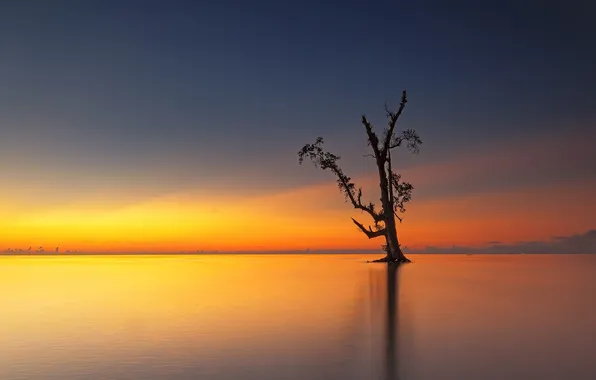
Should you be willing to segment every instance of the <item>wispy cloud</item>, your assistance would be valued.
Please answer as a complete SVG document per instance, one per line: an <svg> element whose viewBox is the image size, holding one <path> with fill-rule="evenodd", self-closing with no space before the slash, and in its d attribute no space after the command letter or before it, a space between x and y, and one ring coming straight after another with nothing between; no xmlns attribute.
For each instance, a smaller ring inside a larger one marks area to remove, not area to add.
<svg viewBox="0 0 596 380"><path fill-rule="evenodd" d="M592 229L582 234L578 234L567 236L557 236L548 241L528 241L505 245L499 244L496 242L490 246L477 248L462 246L454 246L446 248L441 248L429 246L421 249L404 249L404 251L411 253L475 253L494 254L537 253L568 254L596 254L596 229Z"/></svg>

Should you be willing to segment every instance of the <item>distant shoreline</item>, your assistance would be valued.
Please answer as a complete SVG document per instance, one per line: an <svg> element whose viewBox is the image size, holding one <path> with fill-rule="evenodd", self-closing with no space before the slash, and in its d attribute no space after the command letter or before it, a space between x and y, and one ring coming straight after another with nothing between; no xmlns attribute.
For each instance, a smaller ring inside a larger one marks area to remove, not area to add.
<svg viewBox="0 0 596 380"><path fill-rule="evenodd" d="M263 252L254 251L246 252L204 252L200 253L186 252L167 253L161 252L96 252L58 253L54 252L36 253L14 253L0 252L0 257L39 257L78 256L197 256L252 255L383 255L383 252L335 252L313 251L308 252L302 251ZM420 252L405 253L411 255L442 255L481 256L492 255L496 256L511 255L519 256L522 255L589 255L592 253L496 253L442 253L430 252L426 253Z"/></svg>
<svg viewBox="0 0 596 380"><path fill-rule="evenodd" d="M59 252L29 253L19 252L15 253L7 252L0 252L0 256L80 256L103 255L188 255L197 256L206 255L299 255L297 254L306 255L310 254L323 255L381 255L385 253L381 252L345 252L305 251L282 251L278 252L242 251L240 252L75 252Z"/></svg>

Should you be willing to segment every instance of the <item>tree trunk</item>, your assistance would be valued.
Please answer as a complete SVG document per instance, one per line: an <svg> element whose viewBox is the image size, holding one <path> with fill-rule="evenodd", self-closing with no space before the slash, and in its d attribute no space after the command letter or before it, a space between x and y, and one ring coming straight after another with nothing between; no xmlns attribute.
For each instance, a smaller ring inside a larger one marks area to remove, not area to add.
<svg viewBox="0 0 596 380"><path fill-rule="evenodd" d="M396 243L391 245L392 249L391 257L396 261L401 262L410 262L404 255L401 250L399 242L397 237L396 226L394 211L395 210L394 205L393 180L392 162L391 151L389 148L388 153L388 157L387 161L388 165L388 190L389 200L391 211L390 217L392 222L392 227L387 229L387 234L393 236L386 240L391 240Z"/></svg>
<svg viewBox="0 0 596 380"><path fill-rule="evenodd" d="M384 213L387 247L387 261L396 262L409 262L401 250L397 236L394 209L393 204L390 199L390 195L389 191L391 191L390 184L385 168L385 162L377 159L377 164L378 168L381 194L381 200Z"/></svg>
<svg viewBox="0 0 596 380"><path fill-rule="evenodd" d="M386 223L386 228L388 237L387 240L391 241L391 257L393 261L400 262L411 262L405 256L401 250L396 231L396 227L395 220L393 212L390 219Z"/></svg>
<svg viewBox="0 0 596 380"><path fill-rule="evenodd" d="M391 261L392 253L391 243L390 240L387 235L385 235L386 243L386 253L385 260L387 261Z"/></svg>
<svg viewBox="0 0 596 380"><path fill-rule="evenodd" d="M393 255L396 244L396 240L392 238L396 235L391 233L391 220L393 220L393 212L391 204L389 198L388 187L388 183L385 171L385 163L380 160L377 163L379 174L379 181L381 193L381 200L384 213L387 247L387 259L392 261L396 259ZM395 232L395 227L393 222L393 229Z"/></svg>

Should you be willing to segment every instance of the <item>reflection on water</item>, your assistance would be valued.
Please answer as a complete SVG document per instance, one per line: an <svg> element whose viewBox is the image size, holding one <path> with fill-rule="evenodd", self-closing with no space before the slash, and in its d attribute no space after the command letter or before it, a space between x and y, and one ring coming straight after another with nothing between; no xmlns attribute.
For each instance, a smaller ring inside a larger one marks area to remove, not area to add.
<svg viewBox="0 0 596 380"><path fill-rule="evenodd" d="M387 300L387 313L385 322L386 326L385 339L387 340L386 347L386 379L392 379L397 378L397 373L396 369L398 356L396 350L396 326L398 322L399 313L397 307L399 303L397 298L399 293L397 278L397 274L400 269L394 265L388 265L386 268L387 274L386 278Z"/></svg>
<svg viewBox="0 0 596 380"><path fill-rule="evenodd" d="M438 255L414 256L415 263L395 269L382 264L364 264L368 257L353 255L221 255L213 256L0 257L0 379L8 379L332 379L528 379L596 379L596 363L592 357L596 349L596 277L596 256L444 256Z"/></svg>

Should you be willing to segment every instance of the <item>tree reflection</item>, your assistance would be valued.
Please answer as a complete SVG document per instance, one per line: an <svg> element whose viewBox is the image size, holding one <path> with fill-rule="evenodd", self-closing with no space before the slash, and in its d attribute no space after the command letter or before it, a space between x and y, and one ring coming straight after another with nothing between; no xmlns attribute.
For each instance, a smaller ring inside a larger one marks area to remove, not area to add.
<svg viewBox="0 0 596 380"><path fill-rule="evenodd" d="M380 377L387 380L393 380L398 379L399 336L398 329L399 307L399 277L400 265L388 264L383 264L382 267L371 268L369 279L369 288L370 310L372 318L371 323L371 333L376 336L375 343L372 348L377 354L377 358L384 374Z"/></svg>
<svg viewBox="0 0 596 380"><path fill-rule="evenodd" d="M398 281L399 265L392 264L388 264L386 271L387 306L386 311L385 330L386 346L385 353L386 369L385 378L388 380L398 379L397 372L398 343L397 339L398 307Z"/></svg>

